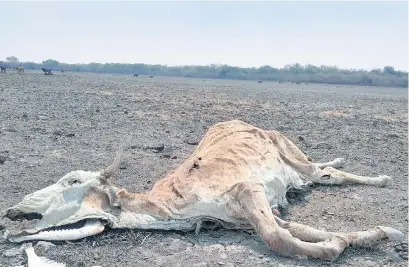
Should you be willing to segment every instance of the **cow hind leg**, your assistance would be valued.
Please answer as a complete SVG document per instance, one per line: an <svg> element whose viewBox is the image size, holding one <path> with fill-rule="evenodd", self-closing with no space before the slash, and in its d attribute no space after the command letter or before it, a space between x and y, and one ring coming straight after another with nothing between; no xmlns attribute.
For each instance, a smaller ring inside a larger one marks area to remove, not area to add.
<svg viewBox="0 0 409 267"><path fill-rule="evenodd" d="M276 253L286 256L304 256L326 260L335 260L349 244L344 239L335 235L326 235L325 238L327 240L315 243L305 242L293 236L289 230L282 227L277 223L271 210L262 185L250 182L243 182L235 185L232 189L227 192L228 206L234 217L243 219L250 223L255 230L266 244Z"/></svg>
<svg viewBox="0 0 409 267"><path fill-rule="evenodd" d="M340 185L349 183L350 184L358 184L371 185L375 186L382 187L388 186L392 184L392 180L391 177L385 175L377 176L378 177L361 176L346 172L338 170L333 167L326 167L321 171L321 176L317 178L314 182L317 183L331 185Z"/></svg>
<svg viewBox="0 0 409 267"><path fill-rule="evenodd" d="M329 232L322 230L317 229L304 225L292 222L287 222L275 216L275 219L279 226L289 231L291 235L303 241L312 242L319 242L332 239L335 237L339 237L346 241L348 245L354 246L365 247L371 247L380 244L392 241L402 241L404 237L403 233L395 229L390 227L378 226L371 230L345 233Z"/></svg>
<svg viewBox="0 0 409 267"><path fill-rule="evenodd" d="M339 168L345 165L345 159L343 158L337 158L333 160L328 162L320 163L312 163L321 169L323 169L327 167Z"/></svg>

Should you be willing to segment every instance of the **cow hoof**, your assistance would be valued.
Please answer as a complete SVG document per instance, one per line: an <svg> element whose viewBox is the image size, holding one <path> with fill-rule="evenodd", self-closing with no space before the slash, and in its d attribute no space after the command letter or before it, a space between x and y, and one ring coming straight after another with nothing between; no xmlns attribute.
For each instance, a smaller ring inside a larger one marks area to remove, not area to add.
<svg viewBox="0 0 409 267"><path fill-rule="evenodd" d="M379 181L379 185L380 187L384 187L389 186L393 184L392 178L389 176L386 175L382 175L375 178L376 179Z"/></svg>
<svg viewBox="0 0 409 267"><path fill-rule="evenodd" d="M331 239L332 240L321 242L324 246L321 251L320 255L318 257L319 259L329 261L335 261L339 256L347 245L347 243L343 238L336 236Z"/></svg>
<svg viewBox="0 0 409 267"><path fill-rule="evenodd" d="M404 239L404 234L400 231L391 227L381 226L376 227L378 228L384 232L387 236L389 241L391 241L402 242Z"/></svg>
<svg viewBox="0 0 409 267"><path fill-rule="evenodd" d="M345 164L346 160L343 158L336 158L334 161L334 166L332 167L338 168L343 167Z"/></svg>

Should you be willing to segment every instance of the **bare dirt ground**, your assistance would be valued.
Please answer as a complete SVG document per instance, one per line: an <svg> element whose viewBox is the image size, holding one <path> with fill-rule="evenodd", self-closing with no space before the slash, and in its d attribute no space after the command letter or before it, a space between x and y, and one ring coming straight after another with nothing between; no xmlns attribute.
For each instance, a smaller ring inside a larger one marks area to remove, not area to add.
<svg viewBox="0 0 409 267"><path fill-rule="evenodd" d="M53 76L46 76L39 72L27 72L21 75L11 71L0 76L0 211L20 201L25 195L54 183L69 171L80 169L99 170L111 163L119 144L130 145L116 183L133 191L146 191L168 171L182 162L195 146L208 127L220 121L239 119L265 129L276 129L288 136L316 161L328 161L340 156L347 159L345 170L362 175L391 175L395 184L387 189L360 185L331 187L317 186L304 196L291 199L292 205L281 215L286 219L333 231L350 231L367 229L377 225L392 226L408 234L408 159L407 150L408 104L407 89L319 85L294 85L269 82L210 80L158 77L153 78L112 75L57 73ZM402 250L402 245L387 244L370 249L348 248L336 262L331 263L308 259L292 259L278 256L269 250L256 234L250 232L219 230L202 232L197 236L192 233L129 230L111 231L75 242L59 242L53 247L37 253L72 266L308 266L324 265L345 266L407 266L407 248ZM20 246L1 240L0 245L0 266L13 266L26 263L25 255L4 253ZM15 223L3 218L0 223L5 228L12 228L28 222ZM166 147L160 154L146 147L162 144Z"/></svg>

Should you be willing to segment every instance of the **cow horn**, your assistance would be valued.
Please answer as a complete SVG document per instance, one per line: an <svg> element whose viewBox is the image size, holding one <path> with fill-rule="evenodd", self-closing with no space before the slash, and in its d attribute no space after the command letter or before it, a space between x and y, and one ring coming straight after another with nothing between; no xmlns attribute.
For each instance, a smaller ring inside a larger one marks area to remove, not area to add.
<svg viewBox="0 0 409 267"><path fill-rule="evenodd" d="M117 150L116 156L112 164L102 172L101 176L102 176L106 179L110 178L119 168L121 160L121 159L123 152L123 148L121 147Z"/></svg>

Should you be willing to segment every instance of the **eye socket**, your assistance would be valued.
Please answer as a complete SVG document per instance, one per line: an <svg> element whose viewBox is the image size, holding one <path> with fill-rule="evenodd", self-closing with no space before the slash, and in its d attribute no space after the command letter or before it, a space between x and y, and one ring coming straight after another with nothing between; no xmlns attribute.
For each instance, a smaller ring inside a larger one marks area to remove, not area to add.
<svg viewBox="0 0 409 267"><path fill-rule="evenodd" d="M331 179L331 175L330 174L326 174L320 177L322 178L320 179L325 180L330 180Z"/></svg>
<svg viewBox="0 0 409 267"><path fill-rule="evenodd" d="M75 179L71 181L70 180L70 184L80 184L80 181L76 179Z"/></svg>

